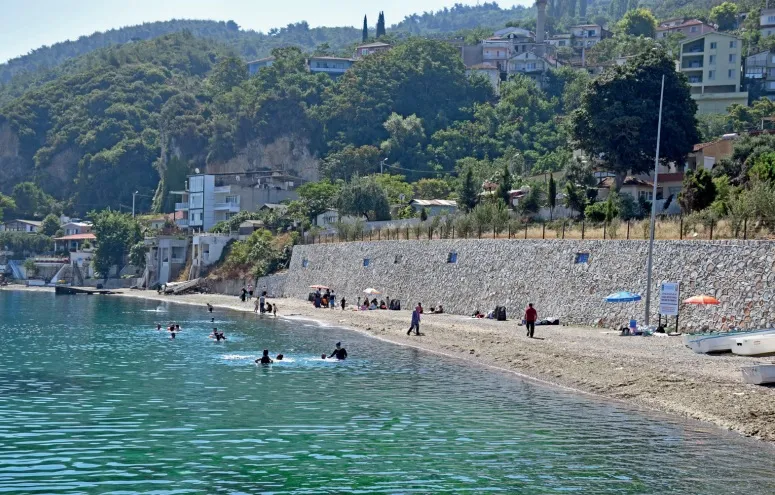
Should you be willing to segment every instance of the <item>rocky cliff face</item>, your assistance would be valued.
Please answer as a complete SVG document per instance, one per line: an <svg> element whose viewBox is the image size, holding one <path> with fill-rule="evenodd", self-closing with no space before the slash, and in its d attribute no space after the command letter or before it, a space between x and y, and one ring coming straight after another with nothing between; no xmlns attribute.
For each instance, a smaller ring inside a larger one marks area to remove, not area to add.
<svg viewBox="0 0 775 495"><path fill-rule="evenodd" d="M285 136L265 145L256 140L252 141L233 158L227 162L210 164L206 165L206 173L218 174L223 173L236 173L260 170L282 170L292 175L296 175L307 181L314 181L319 180L319 159L309 151L310 144L308 140L294 136Z"/></svg>
<svg viewBox="0 0 775 495"><path fill-rule="evenodd" d="M7 122L0 125L0 192L5 193L10 193L16 183L31 180L33 173L32 164L23 159L19 153L19 138Z"/></svg>

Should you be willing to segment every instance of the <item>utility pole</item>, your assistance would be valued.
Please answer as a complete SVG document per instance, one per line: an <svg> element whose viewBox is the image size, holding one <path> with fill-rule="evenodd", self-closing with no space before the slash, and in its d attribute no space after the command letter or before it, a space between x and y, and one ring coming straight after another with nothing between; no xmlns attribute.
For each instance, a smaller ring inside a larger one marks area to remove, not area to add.
<svg viewBox="0 0 775 495"><path fill-rule="evenodd" d="M383 167L386 162L387 162L388 158L384 158L386 159L381 160L380 165L380 174L383 174Z"/></svg>
<svg viewBox="0 0 775 495"><path fill-rule="evenodd" d="M135 198L138 193L139 195L139 191L135 191L132 195L132 216L134 219L135 215Z"/></svg>
<svg viewBox="0 0 775 495"><path fill-rule="evenodd" d="M665 80L665 75L663 75L661 88L657 139L655 161L653 189L652 208L650 223L650 235L648 251L647 272L647 280L645 310L645 324L648 328L651 297L653 254L653 248L655 232L656 203L657 195L658 173L660 146L662 114Z"/></svg>

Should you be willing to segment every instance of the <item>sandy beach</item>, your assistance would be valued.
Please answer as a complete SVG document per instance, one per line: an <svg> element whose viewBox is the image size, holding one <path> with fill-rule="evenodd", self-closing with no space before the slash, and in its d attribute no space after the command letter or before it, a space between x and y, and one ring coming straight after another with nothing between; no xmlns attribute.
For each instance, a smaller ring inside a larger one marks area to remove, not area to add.
<svg viewBox="0 0 775 495"><path fill-rule="evenodd" d="M315 320L322 323L356 330L381 339L508 371L542 382L707 422L744 435L775 442L775 388L743 384L740 371L741 366L755 363L772 362L773 358L748 358L731 355L711 356L695 354L685 347L679 337L621 337L611 330L562 326L540 326L536 328L535 339L526 338L525 329L513 321L500 322L447 314L424 314L421 325L421 336L406 336L410 320L410 311L364 311L316 309L308 302L292 299L270 299L279 305L278 317ZM121 296L190 304L204 307L207 301L217 308L253 312L253 302L243 303L235 296L198 294L179 296L167 296L148 291L120 290Z"/></svg>

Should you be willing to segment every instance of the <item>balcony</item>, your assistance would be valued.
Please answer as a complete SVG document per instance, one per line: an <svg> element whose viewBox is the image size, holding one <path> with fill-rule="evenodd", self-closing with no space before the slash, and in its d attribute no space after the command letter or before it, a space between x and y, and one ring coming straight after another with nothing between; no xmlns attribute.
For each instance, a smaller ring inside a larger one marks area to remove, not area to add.
<svg viewBox="0 0 775 495"><path fill-rule="evenodd" d="M704 65L702 61L692 61L694 62L684 63L682 65L682 70L702 69Z"/></svg>
<svg viewBox="0 0 775 495"><path fill-rule="evenodd" d="M189 203L185 202L183 203L175 203L175 209L176 211L187 210L189 209Z"/></svg>
<svg viewBox="0 0 775 495"><path fill-rule="evenodd" d="M214 210L219 211L240 212L240 207L239 203L225 202L220 203L214 203Z"/></svg>
<svg viewBox="0 0 775 495"><path fill-rule="evenodd" d="M325 67L319 66L321 67L310 67L310 72L315 73L341 74L343 74L349 69L344 67Z"/></svg>
<svg viewBox="0 0 775 495"><path fill-rule="evenodd" d="M213 188L215 189L213 190L214 194L227 194L231 192L231 186L218 186Z"/></svg>
<svg viewBox="0 0 775 495"><path fill-rule="evenodd" d="M174 222L180 227L188 227L189 223L188 219L186 218L182 219L178 219Z"/></svg>

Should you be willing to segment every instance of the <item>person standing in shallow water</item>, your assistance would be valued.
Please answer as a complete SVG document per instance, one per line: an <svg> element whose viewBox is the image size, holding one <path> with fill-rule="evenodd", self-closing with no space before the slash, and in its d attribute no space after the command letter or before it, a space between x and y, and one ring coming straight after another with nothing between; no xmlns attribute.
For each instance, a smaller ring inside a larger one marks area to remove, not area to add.
<svg viewBox="0 0 775 495"><path fill-rule="evenodd" d="M527 337L533 338L535 329L535 323L537 319L537 311L533 308L533 304L529 303L526 309L524 318L527 331Z"/></svg>
<svg viewBox="0 0 775 495"><path fill-rule="evenodd" d="M346 349L341 346L341 342L337 342L335 350L332 353L328 358L335 358L338 360L344 360L346 359L348 355Z"/></svg>

